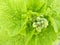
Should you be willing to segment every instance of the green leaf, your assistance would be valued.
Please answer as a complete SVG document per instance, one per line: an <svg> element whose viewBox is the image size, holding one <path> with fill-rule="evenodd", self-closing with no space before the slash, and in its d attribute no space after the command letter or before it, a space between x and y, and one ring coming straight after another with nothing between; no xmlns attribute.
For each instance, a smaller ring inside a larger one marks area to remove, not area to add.
<svg viewBox="0 0 60 45"><path fill-rule="evenodd" d="M53 27L55 32L57 33L58 32L58 28L54 18L50 17L49 16L51 23L51 24Z"/></svg>
<svg viewBox="0 0 60 45"><path fill-rule="evenodd" d="M36 12L40 11L43 6L44 8L45 1L43 0L27 0L27 8L28 10L32 10L33 12L37 11Z"/></svg>
<svg viewBox="0 0 60 45"><path fill-rule="evenodd" d="M5 40L2 40L0 38L0 45L25 45L25 40L24 36L20 35L18 35L11 37L7 38L7 41L6 39L5 41L6 37L5 39L3 38Z"/></svg>
<svg viewBox="0 0 60 45"><path fill-rule="evenodd" d="M28 45L53 45L51 44L55 41L53 40L56 40L56 36L57 36L52 26L50 24L47 28L47 29L42 30L42 32L37 35L33 35L31 39L28 43Z"/></svg>
<svg viewBox="0 0 60 45"><path fill-rule="evenodd" d="M18 34L19 32L20 34L20 27L21 23L20 25L21 22L20 17L21 19L21 15L25 15L22 13L26 12L26 6L24 2L24 0L2 0L0 3L0 26L1 28L0 29L1 31L4 30L8 32L9 36L13 36ZM21 5L20 6L20 4L21 4Z"/></svg>
<svg viewBox="0 0 60 45"><path fill-rule="evenodd" d="M55 16L57 17L53 17L55 21L56 25L58 29L58 32L60 32L60 16Z"/></svg>
<svg viewBox="0 0 60 45"><path fill-rule="evenodd" d="M21 12L20 13L28 11L26 9L26 4L25 0L3 0L10 8L11 9L17 12Z"/></svg>
<svg viewBox="0 0 60 45"><path fill-rule="evenodd" d="M51 6L53 10L55 10L59 15L60 13L60 1L59 3L60 0L54 0L52 4L51 2Z"/></svg>

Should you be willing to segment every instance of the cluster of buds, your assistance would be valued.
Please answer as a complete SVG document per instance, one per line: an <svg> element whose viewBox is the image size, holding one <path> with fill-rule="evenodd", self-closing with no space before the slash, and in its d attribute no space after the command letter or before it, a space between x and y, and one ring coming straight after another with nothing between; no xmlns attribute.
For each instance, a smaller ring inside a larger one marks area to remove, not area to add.
<svg viewBox="0 0 60 45"><path fill-rule="evenodd" d="M36 17L34 20L36 21L33 21L33 28L35 28L37 32L42 32L40 31L44 28L47 28L48 24L48 23L47 19L46 19L42 17Z"/></svg>

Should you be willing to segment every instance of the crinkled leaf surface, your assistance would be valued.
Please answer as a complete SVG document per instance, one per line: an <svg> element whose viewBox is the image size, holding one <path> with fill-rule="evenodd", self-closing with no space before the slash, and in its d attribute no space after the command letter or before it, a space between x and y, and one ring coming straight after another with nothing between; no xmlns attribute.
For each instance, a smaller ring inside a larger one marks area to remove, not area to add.
<svg viewBox="0 0 60 45"><path fill-rule="evenodd" d="M0 45L53 45L51 44L55 41L53 40L56 40L57 36L56 32L58 29L58 33L60 30L60 15L59 17L60 13L60 5L59 0L52 0L54 1L50 0L0 0ZM49 24L47 28L42 29L42 31L40 33L36 34L35 35L35 30L32 26L32 20L34 16L38 15L38 17L41 13L42 14L45 16L45 15L48 17L44 17L48 19Z"/></svg>

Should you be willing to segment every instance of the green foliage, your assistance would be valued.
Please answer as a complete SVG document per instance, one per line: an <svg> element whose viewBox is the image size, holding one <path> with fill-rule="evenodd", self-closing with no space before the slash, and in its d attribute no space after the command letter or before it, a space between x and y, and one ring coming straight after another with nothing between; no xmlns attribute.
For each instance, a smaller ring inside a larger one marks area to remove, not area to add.
<svg viewBox="0 0 60 45"><path fill-rule="evenodd" d="M59 0L0 0L0 45L52 45L52 44L57 38L57 34L59 34L60 32L60 15L59 17L60 13L60 4ZM42 14L43 18L46 18L48 22L48 26L47 27L42 29L41 32L36 32L36 30L33 26L33 22L35 18L36 20L36 18L41 16Z"/></svg>

